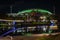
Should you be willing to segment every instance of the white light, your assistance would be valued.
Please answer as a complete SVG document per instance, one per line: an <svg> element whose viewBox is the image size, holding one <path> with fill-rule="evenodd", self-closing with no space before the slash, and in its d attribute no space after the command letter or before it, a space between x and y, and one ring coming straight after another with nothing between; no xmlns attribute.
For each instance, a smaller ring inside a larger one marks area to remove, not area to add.
<svg viewBox="0 0 60 40"><path fill-rule="evenodd" d="M42 19L46 19L46 16L41 16L40 18Z"/></svg>

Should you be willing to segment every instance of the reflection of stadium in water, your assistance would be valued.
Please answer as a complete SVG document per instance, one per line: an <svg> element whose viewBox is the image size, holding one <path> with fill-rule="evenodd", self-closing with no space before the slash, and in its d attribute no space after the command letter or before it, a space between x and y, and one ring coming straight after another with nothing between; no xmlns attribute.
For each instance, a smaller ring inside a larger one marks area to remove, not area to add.
<svg viewBox="0 0 60 40"><path fill-rule="evenodd" d="M29 33L33 34L40 33L50 33L54 30L57 30L57 23L56 25L57 21L56 18L55 20L52 13L48 11L39 9L33 9L35 10L29 9L31 10L27 10L17 13L17 15L13 15L15 18L15 16L20 18L17 18L20 20L16 20L14 17L15 20L9 20L3 19L5 20L1 19L0 22L0 24L1 28L0 28L2 31L0 31L1 33L2 35L6 35L10 33L13 33L10 35L15 34L21 34L21 35ZM13 16L11 15L7 14L10 16ZM3 31L4 33L2 34ZM8 19L9 19L9 18L8 17ZM6 32L7 32L7 33L6 34Z"/></svg>

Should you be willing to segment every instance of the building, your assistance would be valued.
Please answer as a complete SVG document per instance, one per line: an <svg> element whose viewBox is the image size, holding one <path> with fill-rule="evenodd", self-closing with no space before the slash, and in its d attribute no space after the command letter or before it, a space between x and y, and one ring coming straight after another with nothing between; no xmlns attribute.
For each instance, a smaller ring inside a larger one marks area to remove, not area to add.
<svg viewBox="0 0 60 40"><path fill-rule="evenodd" d="M3 30L1 31L0 32L1 32L1 36L4 36L8 34L9 35L17 35L15 34L20 35L24 35L31 34L35 34L48 33L52 33L54 31L52 30L57 30L58 28L57 23L57 19L54 19L53 15L54 14L46 10L38 9L29 9L31 10L26 10L13 14L6 14L6 17L4 18L0 18L0 27L1 25L0 30Z"/></svg>

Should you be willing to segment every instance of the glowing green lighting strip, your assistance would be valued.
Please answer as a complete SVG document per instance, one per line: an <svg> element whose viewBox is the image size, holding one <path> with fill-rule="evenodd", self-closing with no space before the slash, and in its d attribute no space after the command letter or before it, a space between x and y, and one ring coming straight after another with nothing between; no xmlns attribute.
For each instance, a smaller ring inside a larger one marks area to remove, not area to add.
<svg viewBox="0 0 60 40"><path fill-rule="evenodd" d="M53 14L51 12L46 10L40 9L31 9L29 10L24 10L20 12L16 13L18 14L29 13L33 11L36 11L37 13L37 11L42 13L45 14L43 13Z"/></svg>

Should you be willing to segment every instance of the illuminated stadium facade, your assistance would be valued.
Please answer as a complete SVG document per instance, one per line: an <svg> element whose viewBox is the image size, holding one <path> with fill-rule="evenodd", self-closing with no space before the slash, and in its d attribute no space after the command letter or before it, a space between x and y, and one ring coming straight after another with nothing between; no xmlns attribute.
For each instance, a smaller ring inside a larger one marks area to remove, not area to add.
<svg viewBox="0 0 60 40"><path fill-rule="evenodd" d="M54 32L54 30L57 30L58 29L58 26L57 26L57 19L54 18L53 13L51 13L50 11L47 11L47 10L42 10L42 9L30 9L30 10L24 10L15 14L7 14L8 19L0 19L0 26L1 26L0 29L3 30L1 31L1 36L4 36L8 34L8 35L16 35L17 34L17 35L26 35L29 34L30 35L31 34L51 33ZM2 32L2 31L4 31Z"/></svg>

